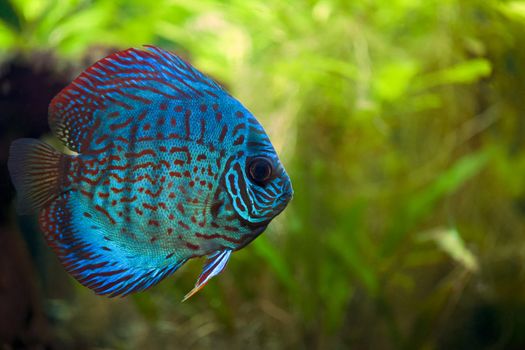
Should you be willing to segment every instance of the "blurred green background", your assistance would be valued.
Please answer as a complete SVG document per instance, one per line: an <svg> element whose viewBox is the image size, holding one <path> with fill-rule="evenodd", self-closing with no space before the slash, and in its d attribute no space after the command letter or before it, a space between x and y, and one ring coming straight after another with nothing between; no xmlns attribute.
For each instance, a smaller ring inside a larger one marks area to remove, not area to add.
<svg viewBox="0 0 525 350"><path fill-rule="evenodd" d="M467 0L368 0L360 1L328 0L203 0L0 0L0 145L2 209L0 232L0 342L5 348L168 349L525 349L525 1ZM192 261L152 290L123 299L100 298L69 277L43 242L33 218L17 218L12 204L14 196L5 167L9 143L17 137L50 137L45 113L50 99L83 69L113 51L150 43L178 53L223 84L256 115L267 130L292 179L296 195L289 206L254 243L234 254L226 271L187 303L179 303L200 272L202 261Z"/></svg>

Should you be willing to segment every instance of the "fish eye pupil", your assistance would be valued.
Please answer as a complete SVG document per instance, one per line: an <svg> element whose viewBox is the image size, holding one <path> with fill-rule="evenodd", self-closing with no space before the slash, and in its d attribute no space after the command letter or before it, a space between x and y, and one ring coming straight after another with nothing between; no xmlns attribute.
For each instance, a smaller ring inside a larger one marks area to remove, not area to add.
<svg viewBox="0 0 525 350"><path fill-rule="evenodd" d="M265 158L260 157L254 159L250 161L248 169L249 176L252 181L259 185L264 185L271 177L273 168L271 162Z"/></svg>

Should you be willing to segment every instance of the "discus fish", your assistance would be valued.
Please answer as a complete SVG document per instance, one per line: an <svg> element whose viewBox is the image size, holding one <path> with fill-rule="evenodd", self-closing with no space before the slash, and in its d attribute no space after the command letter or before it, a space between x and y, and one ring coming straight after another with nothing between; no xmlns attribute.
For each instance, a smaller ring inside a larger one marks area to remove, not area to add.
<svg viewBox="0 0 525 350"><path fill-rule="evenodd" d="M130 49L113 54L97 62L82 73L52 100L49 107L49 122L51 130L74 155L64 154L36 139L20 139L12 142L8 164L11 177L18 194L17 207L20 214L38 212L39 224L48 244L52 247L65 269L82 284L101 295L120 296L147 289L175 271L191 258L206 256L207 260L193 290L186 295L185 300L199 290L214 276L223 270L232 252L244 247L264 231L270 221L286 207L293 194L290 180L262 126L248 110L214 81L174 54L152 45L142 49Z"/></svg>

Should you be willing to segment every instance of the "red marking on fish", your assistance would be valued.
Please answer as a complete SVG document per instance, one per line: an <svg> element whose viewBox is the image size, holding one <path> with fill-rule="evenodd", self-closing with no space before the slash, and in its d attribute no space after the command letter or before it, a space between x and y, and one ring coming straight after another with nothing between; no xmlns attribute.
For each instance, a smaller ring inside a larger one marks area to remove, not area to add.
<svg viewBox="0 0 525 350"><path fill-rule="evenodd" d="M113 225L117 223L116 222L111 216L106 209L105 209L98 205L97 205L93 208L98 211L107 217Z"/></svg>
<svg viewBox="0 0 525 350"><path fill-rule="evenodd" d="M123 122L118 124L114 124L110 125L110 127L111 131L115 131L119 129L125 128L127 126L133 121L134 117L130 117L125 121Z"/></svg>
<svg viewBox="0 0 525 350"><path fill-rule="evenodd" d="M200 248L199 245L194 244L187 242L185 242L185 245L189 248L193 250L198 250Z"/></svg>

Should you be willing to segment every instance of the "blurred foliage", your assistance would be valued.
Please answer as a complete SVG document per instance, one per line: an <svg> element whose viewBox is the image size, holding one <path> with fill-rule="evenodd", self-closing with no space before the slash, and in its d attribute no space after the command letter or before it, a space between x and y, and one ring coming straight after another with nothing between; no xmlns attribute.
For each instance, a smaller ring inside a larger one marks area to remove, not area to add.
<svg viewBox="0 0 525 350"><path fill-rule="evenodd" d="M119 48L152 43L184 54L199 68L221 81L263 122L292 178L296 196L288 209L254 243L235 254L226 271L189 302L178 304L200 270L199 263L192 263L151 291L117 301L96 297L80 287L72 298L49 300L57 335L66 344L75 337L85 346L169 348L172 343L182 347L249 348L391 348L408 349L525 347L525 118L525 46L525 1L467 0L316 1L244 0L221 1L145 0L0 0L0 53L5 61L17 53L27 58L40 51L51 51L65 61L77 62L78 72L96 59L96 47Z"/></svg>

